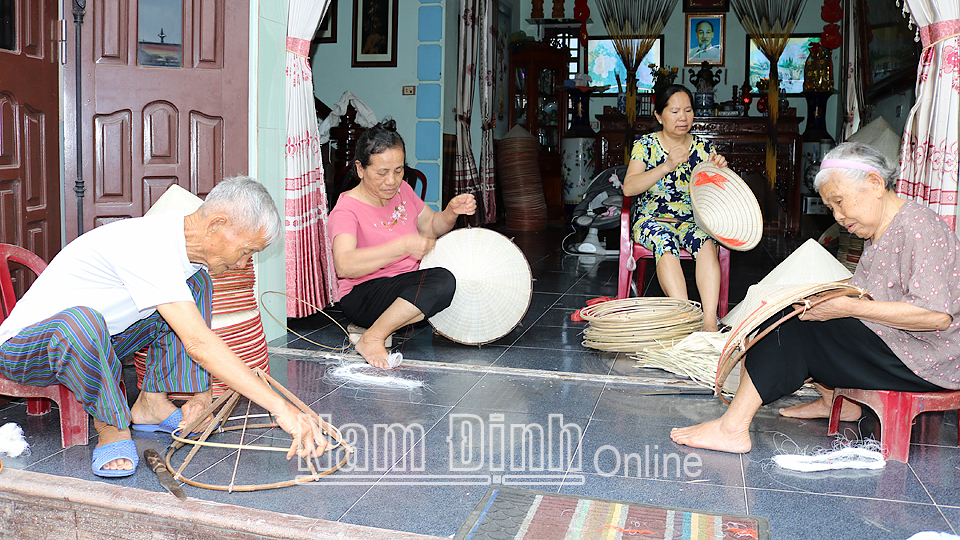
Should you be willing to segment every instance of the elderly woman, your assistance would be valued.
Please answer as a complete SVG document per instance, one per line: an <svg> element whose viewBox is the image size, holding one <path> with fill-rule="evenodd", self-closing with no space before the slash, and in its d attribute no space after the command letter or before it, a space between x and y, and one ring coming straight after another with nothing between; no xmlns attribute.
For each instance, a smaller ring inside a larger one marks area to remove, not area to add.
<svg viewBox="0 0 960 540"><path fill-rule="evenodd" d="M356 146L356 174L360 183L340 196L329 218L342 309L347 318L356 324L367 329L354 348L371 365L382 368L390 367L384 341L394 330L430 317L449 306L455 290L455 279L449 271L441 268L419 270L420 260L435 246L436 238L452 230L459 214L473 215L477 204L471 193L452 198L443 212L432 212L403 179L405 166L405 147L393 120L387 120L368 129L359 137Z"/></svg>
<svg viewBox="0 0 960 540"><path fill-rule="evenodd" d="M654 115L662 127L660 131L642 136L635 142L627 172L624 178L623 193L628 196L638 195L633 228L634 241L652 251L655 257L657 278L665 294L673 298L687 299L687 289L679 258L681 249L693 254L696 261L696 281L703 309L705 330L712 331L718 330L717 313L720 284L720 269L716 246L709 236L694 223L689 188L692 169L701 162L708 160L720 167L726 167L726 160L714 152L711 142L689 133L693 123L693 97L688 89L680 85L669 85L657 93L654 108Z"/></svg>
<svg viewBox="0 0 960 540"><path fill-rule="evenodd" d="M827 392L820 404L825 406L833 399L828 387L924 392L960 388L960 265L957 236L941 218L928 208L899 198L894 191L896 171L880 153L865 145L845 142L826 155L814 185L840 225L865 240L864 251L850 283L865 290L873 299L840 297L824 302L779 326L776 332L757 342L746 356L738 390L729 408L720 418L699 425L671 430L671 438L679 444L731 452L746 452L752 449L748 429L757 409L795 391L811 376ZM812 416L817 403L802 406Z"/></svg>

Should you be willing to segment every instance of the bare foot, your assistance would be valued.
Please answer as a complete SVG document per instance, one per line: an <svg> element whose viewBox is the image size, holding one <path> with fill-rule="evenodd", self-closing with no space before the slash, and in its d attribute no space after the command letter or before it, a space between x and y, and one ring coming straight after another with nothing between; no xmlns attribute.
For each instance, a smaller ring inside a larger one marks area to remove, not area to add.
<svg viewBox="0 0 960 540"><path fill-rule="evenodd" d="M734 453L745 453L750 451L752 447L748 427L732 430L725 427L721 417L714 420L688 427L672 429L670 436L674 442L688 446Z"/></svg>
<svg viewBox="0 0 960 540"><path fill-rule="evenodd" d="M97 448L122 440L131 440L131 435L129 429L124 430L120 430L115 426L107 424L100 420L94 418L94 426L98 434L98 441ZM133 462L128 459L120 458L109 462L103 465L102 469L109 470L132 470L134 466Z"/></svg>
<svg viewBox="0 0 960 540"><path fill-rule="evenodd" d="M208 391L194 394L191 398L180 407L183 417L183 419L179 425L183 428L190 426L194 421L208 407L212 404L212 389ZM213 420L213 414L208 414L206 418L196 426L191 429L191 432L198 432L204 430Z"/></svg>
<svg viewBox="0 0 960 540"><path fill-rule="evenodd" d="M825 395L814 401L793 406L779 409L779 415L786 417L806 419L829 418L832 411L832 391L829 398ZM861 407L854 403L844 400L841 407L840 421L856 421L860 419L862 412Z"/></svg>
<svg viewBox="0 0 960 540"><path fill-rule="evenodd" d="M159 424L168 418L177 408L168 398L166 393L151 392L141 391L135 403L131 408L131 416L133 424Z"/></svg>
<svg viewBox="0 0 960 540"><path fill-rule="evenodd" d="M378 368L385 369L389 368L388 358L389 353L384 346L384 338L371 336L369 331L363 334L355 346L355 350L371 365Z"/></svg>

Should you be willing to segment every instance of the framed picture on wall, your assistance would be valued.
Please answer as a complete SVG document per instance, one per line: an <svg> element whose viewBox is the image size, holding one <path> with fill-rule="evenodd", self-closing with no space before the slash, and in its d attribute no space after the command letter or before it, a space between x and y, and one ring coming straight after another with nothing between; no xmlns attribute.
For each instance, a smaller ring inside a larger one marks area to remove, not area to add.
<svg viewBox="0 0 960 540"><path fill-rule="evenodd" d="M780 86L785 95L799 95L803 92L804 69L810 46L820 40L821 34L817 33L809 34L795 34L787 39L787 43L778 63L778 75ZM746 77L752 89L752 93L757 93L757 83L760 79L769 78L770 70L770 61L760 49L755 39L748 35L746 51L747 56L745 65Z"/></svg>
<svg viewBox="0 0 960 540"><path fill-rule="evenodd" d="M353 0L352 67L397 67L397 61L398 0Z"/></svg>
<svg viewBox="0 0 960 540"><path fill-rule="evenodd" d="M583 60L583 72L592 77L591 86L607 86L611 87L605 94L616 94L618 90L618 83L617 76L619 75L620 85L626 85L626 69L614 46L614 41L608 36L590 36L581 56ZM663 67L663 44L664 36L660 35L655 41L641 63L637 75L637 86L639 92L653 92L653 76L648 64L654 64L658 67Z"/></svg>
<svg viewBox="0 0 960 540"><path fill-rule="evenodd" d="M685 66L700 66L704 61L713 66L724 66L725 14L686 13L685 18Z"/></svg>
<svg viewBox="0 0 960 540"><path fill-rule="evenodd" d="M320 23L311 42L315 43L336 43L337 39L337 8L338 0L331 0L326 13Z"/></svg>

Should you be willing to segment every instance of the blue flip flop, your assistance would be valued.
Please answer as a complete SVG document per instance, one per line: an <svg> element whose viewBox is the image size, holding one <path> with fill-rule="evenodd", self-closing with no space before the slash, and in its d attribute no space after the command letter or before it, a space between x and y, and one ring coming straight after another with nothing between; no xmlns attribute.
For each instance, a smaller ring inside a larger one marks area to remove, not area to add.
<svg viewBox="0 0 960 540"><path fill-rule="evenodd" d="M131 428L136 431L147 432L158 432L171 433L178 428L179 424L182 420L183 416L181 410L178 408L160 424L131 424Z"/></svg>
<svg viewBox="0 0 960 540"><path fill-rule="evenodd" d="M134 441L128 439L114 442L94 449L93 453L92 470L94 474L103 477L123 477L133 475L138 465L139 458ZM117 459L125 459L130 460L133 464L133 468L129 470L119 469L103 469L102 467L108 463Z"/></svg>

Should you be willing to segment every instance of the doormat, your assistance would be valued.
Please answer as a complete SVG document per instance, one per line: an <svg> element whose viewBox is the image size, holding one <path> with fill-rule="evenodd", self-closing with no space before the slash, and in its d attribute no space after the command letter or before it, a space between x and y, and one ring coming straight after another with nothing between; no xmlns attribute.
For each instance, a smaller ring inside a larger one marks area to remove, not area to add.
<svg viewBox="0 0 960 540"><path fill-rule="evenodd" d="M508 540L639 539L648 538L686 540L769 540L769 522L764 517L708 512L606 499L590 498L501 486L491 487L456 533L455 540Z"/></svg>

